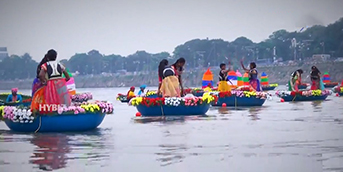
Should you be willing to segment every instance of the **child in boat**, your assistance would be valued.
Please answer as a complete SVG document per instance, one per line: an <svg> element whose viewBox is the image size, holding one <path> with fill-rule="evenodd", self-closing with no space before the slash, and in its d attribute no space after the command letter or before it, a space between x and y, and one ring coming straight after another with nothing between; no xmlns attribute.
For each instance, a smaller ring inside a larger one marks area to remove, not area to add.
<svg viewBox="0 0 343 172"><path fill-rule="evenodd" d="M127 95L127 99L131 99L131 98L135 97L134 90L135 92L135 88L133 85L128 92Z"/></svg>
<svg viewBox="0 0 343 172"><path fill-rule="evenodd" d="M218 91L221 92L226 92L231 91L231 89L228 84L227 81L227 77L228 73L230 70L231 69L226 70L226 64L222 63L219 67L220 67L219 78Z"/></svg>
<svg viewBox="0 0 343 172"><path fill-rule="evenodd" d="M204 90L204 92L211 92L212 90L212 86L210 82Z"/></svg>
<svg viewBox="0 0 343 172"><path fill-rule="evenodd" d="M249 82L250 86L255 90L253 91L262 91L262 90L259 79L258 78L258 72L256 68L256 64L255 62L251 62L249 66L250 69L247 69L244 67L243 60L241 60L241 64L242 68L246 71L245 72L249 74Z"/></svg>
<svg viewBox="0 0 343 172"><path fill-rule="evenodd" d="M142 97L145 96L145 91L146 85L142 85L141 87L140 85L140 91L138 92L138 96Z"/></svg>
<svg viewBox="0 0 343 172"><path fill-rule="evenodd" d="M12 94L8 95L7 100L6 98L6 103L23 102L22 101L22 96L17 94L18 90L18 88L12 88Z"/></svg>
<svg viewBox="0 0 343 172"><path fill-rule="evenodd" d="M301 85L301 75L303 74L303 70L301 69L300 69L296 70L296 71L292 73L290 80L288 84L289 89L287 90L292 91L299 91L298 87Z"/></svg>

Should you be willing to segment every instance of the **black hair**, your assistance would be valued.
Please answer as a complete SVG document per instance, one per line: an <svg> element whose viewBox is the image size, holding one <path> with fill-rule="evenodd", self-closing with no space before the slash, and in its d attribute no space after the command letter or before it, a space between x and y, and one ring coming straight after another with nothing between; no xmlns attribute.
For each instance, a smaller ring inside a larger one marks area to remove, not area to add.
<svg viewBox="0 0 343 172"><path fill-rule="evenodd" d="M158 73L159 77L163 78L163 71L168 64L168 60L166 59L162 59L164 60L160 61L158 68Z"/></svg>
<svg viewBox="0 0 343 172"><path fill-rule="evenodd" d="M46 54L48 61L55 61L57 57L57 52L55 50L51 49L46 53L48 54Z"/></svg>
<svg viewBox="0 0 343 172"><path fill-rule="evenodd" d="M172 66L174 66L176 69L176 64L179 63L184 63L187 61L182 57L178 59ZM179 71L183 71L183 68L181 67L180 66Z"/></svg>
<svg viewBox="0 0 343 172"><path fill-rule="evenodd" d="M315 66L312 66L311 69L318 73L320 73L319 69Z"/></svg>
<svg viewBox="0 0 343 172"><path fill-rule="evenodd" d="M220 64L220 68L222 68L224 66L226 66L226 64L222 63Z"/></svg>
<svg viewBox="0 0 343 172"><path fill-rule="evenodd" d="M256 68L256 63L255 62L251 62L250 64L252 67L252 69Z"/></svg>
<svg viewBox="0 0 343 172"><path fill-rule="evenodd" d="M303 74L303 70L301 69L296 70L294 73L293 71L292 77L295 77L296 76L296 72L301 73L299 74Z"/></svg>
<svg viewBox="0 0 343 172"><path fill-rule="evenodd" d="M40 74L41 67L44 63L48 62L47 53L38 65L37 68L37 79L39 76L39 72Z"/></svg>

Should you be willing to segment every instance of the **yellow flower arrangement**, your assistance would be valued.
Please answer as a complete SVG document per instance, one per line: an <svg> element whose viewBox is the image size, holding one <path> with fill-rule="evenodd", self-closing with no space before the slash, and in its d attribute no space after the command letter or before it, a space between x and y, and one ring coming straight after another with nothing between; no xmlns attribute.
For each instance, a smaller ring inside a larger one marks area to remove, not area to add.
<svg viewBox="0 0 343 172"><path fill-rule="evenodd" d="M247 97L252 97L256 96L256 92L244 91L243 94Z"/></svg>
<svg viewBox="0 0 343 172"><path fill-rule="evenodd" d="M278 87L278 84L271 84L268 86L273 87Z"/></svg>
<svg viewBox="0 0 343 172"><path fill-rule="evenodd" d="M96 111L100 111L100 107L96 104L87 104L85 105L81 105L81 108L85 109L85 111L89 111L92 112Z"/></svg>
<svg viewBox="0 0 343 172"><path fill-rule="evenodd" d="M0 109L1 119L4 115L4 110L5 106L0 106Z"/></svg>
<svg viewBox="0 0 343 172"><path fill-rule="evenodd" d="M156 91L148 91L146 94L146 96L156 95L157 94Z"/></svg>
<svg viewBox="0 0 343 172"><path fill-rule="evenodd" d="M131 101L131 105L135 106L140 105L143 99L142 97L134 97L136 98L132 98Z"/></svg>
<svg viewBox="0 0 343 172"><path fill-rule="evenodd" d="M340 93L343 93L343 86L341 87L340 88Z"/></svg>
<svg viewBox="0 0 343 172"><path fill-rule="evenodd" d="M203 97L202 98L203 102L205 102L209 104L210 103L214 101L215 99L213 96L208 93L204 93Z"/></svg>
<svg viewBox="0 0 343 172"><path fill-rule="evenodd" d="M321 96L322 92L321 90L312 90L312 95L315 96Z"/></svg>

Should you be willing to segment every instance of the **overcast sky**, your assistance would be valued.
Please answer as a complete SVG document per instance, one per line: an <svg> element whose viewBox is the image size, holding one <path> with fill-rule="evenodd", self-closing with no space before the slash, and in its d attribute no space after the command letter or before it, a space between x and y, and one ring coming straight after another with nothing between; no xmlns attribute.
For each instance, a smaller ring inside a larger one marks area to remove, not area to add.
<svg viewBox="0 0 343 172"><path fill-rule="evenodd" d="M58 51L59 59L67 59L76 53L87 52L92 49L97 49L103 54L113 54L128 55L140 50L145 50L152 53L167 51L171 53L176 46L192 39L198 38L205 39L221 38L225 40L231 41L240 36L245 36L256 42L264 40L274 31L282 28L290 31L299 30L303 27L318 24L326 25L334 22L343 16L343 0L97 0L0 0L0 46L8 47L9 53L21 55L26 52L30 53L36 61L43 57L47 50L53 48Z"/></svg>

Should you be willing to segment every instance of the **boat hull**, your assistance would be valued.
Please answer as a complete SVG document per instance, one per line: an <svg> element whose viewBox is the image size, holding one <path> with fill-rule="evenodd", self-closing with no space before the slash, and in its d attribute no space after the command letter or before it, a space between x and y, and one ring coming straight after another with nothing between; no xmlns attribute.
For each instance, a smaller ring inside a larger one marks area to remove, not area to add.
<svg viewBox="0 0 343 172"><path fill-rule="evenodd" d="M272 87L262 87L262 90L265 91L270 91L275 89L277 87L274 86Z"/></svg>
<svg viewBox="0 0 343 172"><path fill-rule="evenodd" d="M219 98L218 99L217 103L212 106L222 106L223 102L224 104L225 102L226 106L261 106L265 103L266 99L262 99L253 97L238 97L233 96L229 97Z"/></svg>
<svg viewBox="0 0 343 172"><path fill-rule="evenodd" d="M106 114L100 113L86 113L84 114L70 114L54 115L50 116L46 115L41 115L36 118L32 123L24 123L14 122L10 120L6 119L5 122L8 127L13 131L20 132L76 132L92 130L98 127L102 122Z"/></svg>
<svg viewBox="0 0 343 172"><path fill-rule="evenodd" d="M329 95L321 96L295 96L295 97L291 95L286 95L288 96L283 96L280 98L284 99L285 102L298 101L321 101L325 100L328 96Z"/></svg>
<svg viewBox="0 0 343 172"><path fill-rule="evenodd" d="M137 109L141 114L141 116L181 116L200 115L205 115L206 113L209 109L211 105L209 104L204 104L206 105L192 106L150 106L148 107L143 105L139 105L136 107Z"/></svg>

